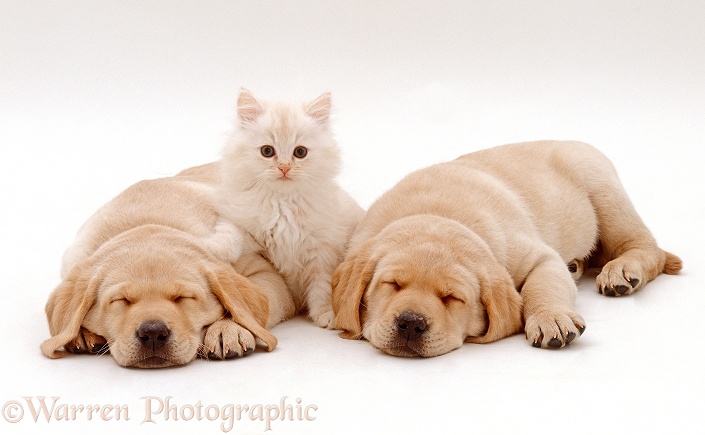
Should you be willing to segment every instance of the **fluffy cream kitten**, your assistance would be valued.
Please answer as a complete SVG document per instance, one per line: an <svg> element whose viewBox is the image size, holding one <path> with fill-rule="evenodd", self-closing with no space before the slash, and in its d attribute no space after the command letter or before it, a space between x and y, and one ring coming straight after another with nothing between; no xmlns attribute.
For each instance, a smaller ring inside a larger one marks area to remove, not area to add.
<svg viewBox="0 0 705 435"><path fill-rule="evenodd" d="M242 89L238 99L238 122L232 135L226 145L221 162L223 172L219 203L223 216L250 234L284 278L298 306L308 308L309 317L321 327L332 328L334 316L331 304L331 279L335 269L342 260L351 232L364 215L362 208L335 182L340 166L339 148L333 138L329 123L331 96L327 92L308 104L295 104L259 101L249 91Z"/></svg>

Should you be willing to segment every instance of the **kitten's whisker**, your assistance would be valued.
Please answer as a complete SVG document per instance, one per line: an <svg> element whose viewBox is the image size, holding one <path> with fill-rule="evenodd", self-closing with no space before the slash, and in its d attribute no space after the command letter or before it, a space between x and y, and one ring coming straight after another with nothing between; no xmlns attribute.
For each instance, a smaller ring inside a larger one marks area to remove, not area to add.
<svg viewBox="0 0 705 435"><path fill-rule="evenodd" d="M325 178L316 176L309 173L304 172L300 172L295 174L296 178L300 179L305 182L312 184L319 185L317 184L323 183L327 181Z"/></svg>
<svg viewBox="0 0 705 435"><path fill-rule="evenodd" d="M261 186L265 184L268 178L271 178L266 174L259 174L250 180L250 182L246 185L244 190L247 191L252 190Z"/></svg>

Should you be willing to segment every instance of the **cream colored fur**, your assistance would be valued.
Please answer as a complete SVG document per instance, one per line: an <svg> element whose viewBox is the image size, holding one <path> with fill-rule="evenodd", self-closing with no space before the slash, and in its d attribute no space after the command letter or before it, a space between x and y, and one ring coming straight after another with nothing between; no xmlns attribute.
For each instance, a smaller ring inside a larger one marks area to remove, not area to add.
<svg viewBox="0 0 705 435"><path fill-rule="evenodd" d="M220 169L216 163L187 170L176 176L137 183L104 206L86 222L65 254L62 269L63 281L51 295L46 307L51 337L40 346L46 356L54 358L70 353L101 353L109 350L119 365L150 368L184 364L198 356L221 359L241 356L253 350L256 337L262 339L270 350L276 346L276 338L265 329L293 316L297 309L282 278L267 260L251 249L247 236L218 217L213 203L220 180ZM251 253L241 254L242 249Z"/></svg>
<svg viewBox="0 0 705 435"><path fill-rule="evenodd" d="M353 235L348 256L336 272L332 285L337 327L345 338L366 338L374 346L390 354L406 356L434 356L451 351L466 341L482 343L497 340L524 329L527 339L536 347L563 347L579 337L585 329L585 320L573 310L577 278L589 261L603 268L596 281L599 292L612 296L626 295L638 290L661 273L677 273L682 266L679 258L660 249L630 202L610 161L593 147L579 142L547 141L507 145L470 154L410 174L374 203Z"/></svg>
<svg viewBox="0 0 705 435"><path fill-rule="evenodd" d="M325 94L310 103L302 105L258 100L248 91L242 90L238 102L238 122L228 142L221 161L223 174L218 203L220 212L231 222L244 230L256 241L284 278L297 304L306 308L311 319L320 327L332 327L333 319L330 282L335 269L342 260L351 232L364 214L362 209L335 181L340 163L339 150L329 126L330 94ZM305 155L297 157L296 150L305 150ZM271 154L263 155L264 146Z"/></svg>

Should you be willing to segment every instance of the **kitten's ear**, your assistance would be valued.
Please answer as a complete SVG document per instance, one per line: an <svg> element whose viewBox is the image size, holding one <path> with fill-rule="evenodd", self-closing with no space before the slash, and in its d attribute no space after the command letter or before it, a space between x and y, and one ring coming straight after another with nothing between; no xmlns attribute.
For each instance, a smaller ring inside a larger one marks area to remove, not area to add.
<svg viewBox="0 0 705 435"><path fill-rule="evenodd" d="M331 108L331 92L326 92L320 96L312 102L306 105L305 109L307 115L311 117L318 123L323 125L327 125L330 114Z"/></svg>
<svg viewBox="0 0 705 435"><path fill-rule="evenodd" d="M242 123L246 123L251 122L258 118L263 112L263 107L250 91L242 87L237 101L238 107L238 115Z"/></svg>

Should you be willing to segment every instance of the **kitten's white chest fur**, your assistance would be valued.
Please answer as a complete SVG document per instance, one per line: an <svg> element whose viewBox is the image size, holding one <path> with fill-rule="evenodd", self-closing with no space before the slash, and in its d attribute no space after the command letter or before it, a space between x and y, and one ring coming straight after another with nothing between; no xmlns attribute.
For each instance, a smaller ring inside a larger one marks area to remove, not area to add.
<svg viewBox="0 0 705 435"><path fill-rule="evenodd" d="M221 161L222 181L219 198L220 211L223 217L248 233L284 278L298 306L305 306L314 322L323 327L332 327L334 317L331 302L331 278L337 266L343 258L349 237L364 213L357 204L334 180L339 168L339 152L328 126L330 95L326 93L310 104L300 106L281 103L264 103L257 100L247 91L243 90L237 103L240 122L226 147Z"/></svg>
<svg viewBox="0 0 705 435"><path fill-rule="evenodd" d="M330 282L335 269L343 258L349 237L364 211L344 192L334 185L329 199L316 194L311 198L303 198L297 194L284 195L243 193L231 195L229 201L223 201L225 214L233 222L252 236L267 257L284 278L298 307L307 307L311 317L319 326L332 327L333 317L330 294Z"/></svg>
<svg viewBox="0 0 705 435"><path fill-rule="evenodd" d="M307 199L298 194L286 195L275 194L265 197L261 195L251 195L249 210L258 210L257 214L251 214L242 224L243 228L252 235L264 250L267 256L277 269L284 277L299 306L306 303L309 286L315 280L317 275L330 275L342 258L348 237L353 229L351 223L346 223L342 217L330 212L339 208L337 203L319 195ZM330 278L323 278L329 283Z"/></svg>

